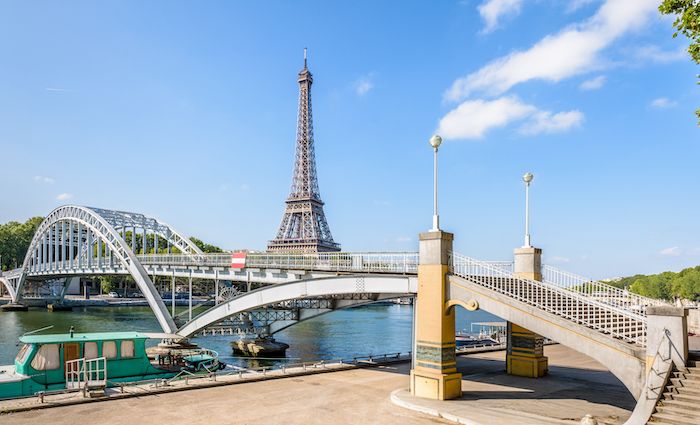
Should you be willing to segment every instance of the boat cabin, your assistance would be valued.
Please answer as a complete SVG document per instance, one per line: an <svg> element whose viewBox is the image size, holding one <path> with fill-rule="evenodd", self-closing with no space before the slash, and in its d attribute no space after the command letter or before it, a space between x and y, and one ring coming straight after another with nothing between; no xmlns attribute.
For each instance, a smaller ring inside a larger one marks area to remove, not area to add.
<svg viewBox="0 0 700 425"><path fill-rule="evenodd" d="M161 377L170 372L154 367L150 362L146 352L146 340L154 336L137 332L105 332L103 333L78 333L35 335L27 335L20 338L21 347L16 357L14 366L0 366L0 398L30 396L39 391L59 390L66 388L66 377L67 363L79 359L89 360L104 357L109 380L113 382L140 380Z"/></svg>

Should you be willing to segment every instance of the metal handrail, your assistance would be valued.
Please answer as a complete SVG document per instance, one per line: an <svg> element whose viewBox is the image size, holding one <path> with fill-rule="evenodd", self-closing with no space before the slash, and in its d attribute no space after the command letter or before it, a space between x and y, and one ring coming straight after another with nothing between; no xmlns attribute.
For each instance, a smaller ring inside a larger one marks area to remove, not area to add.
<svg viewBox="0 0 700 425"><path fill-rule="evenodd" d="M600 302L594 298L581 293L571 291L548 283L515 277L510 273L486 263L455 253L450 253L451 272L474 283L488 288L540 309L623 340L644 346L646 342L646 330L647 324L646 317L639 313L624 309Z"/></svg>
<svg viewBox="0 0 700 425"><path fill-rule="evenodd" d="M543 281L545 282L573 292L584 294L604 303L630 311L634 311L646 316L646 306L669 305L666 301L645 297L610 285L603 282L597 281L547 265L543 265L542 270Z"/></svg>
<svg viewBox="0 0 700 425"><path fill-rule="evenodd" d="M417 273L418 254L414 252L400 252L378 253L374 252L360 253L332 252L332 253L294 254L255 253L247 253L245 267L250 268L276 268L288 270L310 270L340 272L367 272L413 274ZM142 264L226 267L231 266L231 254L225 253L223 254L205 254L196 256L176 254L158 254L138 255L137 257Z"/></svg>

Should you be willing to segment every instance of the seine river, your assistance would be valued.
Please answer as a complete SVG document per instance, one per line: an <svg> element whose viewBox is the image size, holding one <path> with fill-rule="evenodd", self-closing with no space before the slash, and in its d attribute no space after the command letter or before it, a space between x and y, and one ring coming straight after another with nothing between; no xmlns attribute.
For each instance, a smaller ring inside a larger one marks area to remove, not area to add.
<svg viewBox="0 0 700 425"><path fill-rule="evenodd" d="M192 339L199 345L217 351L225 363L246 367L270 366L284 362L292 363L305 361L347 359L354 357L399 352L407 353L411 348L412 318L412 305L370 305L332 312L294 325L276 334L275 338L290 345L285 360L250 360L232 356L230 341L236 336L206 336ZM50 312L43 309L31 309L27 312L0 312L0 364L12 364L18 349L18 338L24 333L51 325L55 326L44 333L65 333L73 326L77 332L120 331L141 331L160 332L159 327L149 307L76 307L73 312ZM483 311L470 312L457 308L457 330L469 331L471 322L500 321L497 317Z"/></svg>

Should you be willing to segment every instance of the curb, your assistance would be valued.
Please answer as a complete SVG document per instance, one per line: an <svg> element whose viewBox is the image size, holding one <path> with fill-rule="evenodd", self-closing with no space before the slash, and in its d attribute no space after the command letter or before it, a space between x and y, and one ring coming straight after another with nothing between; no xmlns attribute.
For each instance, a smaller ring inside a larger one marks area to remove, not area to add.
<svg viewBox="0 0 700 425"><path fill-rule="evenodd" d="M393 404L403 408L440 418L457 423L465 425L481 425L483 424L448 413L441 412L434 408L420 406L401 399L396 395L400 392L405 390L403 389L396 389L390 395L390 399Z"/></svg>

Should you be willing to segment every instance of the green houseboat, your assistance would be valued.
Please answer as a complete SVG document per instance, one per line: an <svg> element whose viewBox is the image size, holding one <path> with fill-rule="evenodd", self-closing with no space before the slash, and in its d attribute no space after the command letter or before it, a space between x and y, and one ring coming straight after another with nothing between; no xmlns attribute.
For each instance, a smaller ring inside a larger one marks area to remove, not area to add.
<svg viewBox="0 0 700 425"><path fill-rule="evenodd" d="M173 377L184 369L194 372L205 372L218 370L223 367L214 351L200 349L174 350L149 357L146 351L146 340L151 339L168 339L180 336L165 334L152 334L135 332L71 333L65 334L28 335L20 337L21 347L16 357L14 365L0 366L0 399L31 396L41 391L54 391L77 388L88 381L101 381L106 386L114 386L121 382L129 382L161 378L165 379Z"/></svg>

